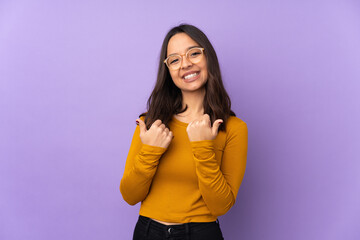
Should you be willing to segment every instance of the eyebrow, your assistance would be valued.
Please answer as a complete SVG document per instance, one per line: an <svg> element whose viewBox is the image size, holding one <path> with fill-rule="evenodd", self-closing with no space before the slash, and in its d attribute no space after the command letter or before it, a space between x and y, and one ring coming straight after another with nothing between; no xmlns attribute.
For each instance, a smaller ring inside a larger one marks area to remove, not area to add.
<svg viewBox="0 0 360 240"><path fill-rule="evenodd" d="M190 49L199 47L201 46L191 46L187 48L186 51L190 50ZM169 54L168 56L175 55L181 55L177 53L171 53L173 54Z"/></svg>

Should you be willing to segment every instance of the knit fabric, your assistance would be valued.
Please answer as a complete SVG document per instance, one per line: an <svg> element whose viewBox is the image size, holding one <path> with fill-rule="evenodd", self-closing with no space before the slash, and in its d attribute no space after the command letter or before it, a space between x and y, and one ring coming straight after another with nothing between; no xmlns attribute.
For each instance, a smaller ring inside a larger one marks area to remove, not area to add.
<svg viewBox="0 0 360 240"><path fill-rule="evenodd" d="M140 127L136 126L126 161L124 173L120 183L120 191L125 201L132 206L141 201L140 215L162 221L179 223L216 221L217 217L224 214L234 205L238 191L245 173L247 153L248 132L246 123L237 117L232 116L227 120L226 132L220 131L214 140L207 140L190 142L186 130L188 124L180 121L173 117L169 127L174 136L168 148L156 147L141 143L140 135Z"/></svg>

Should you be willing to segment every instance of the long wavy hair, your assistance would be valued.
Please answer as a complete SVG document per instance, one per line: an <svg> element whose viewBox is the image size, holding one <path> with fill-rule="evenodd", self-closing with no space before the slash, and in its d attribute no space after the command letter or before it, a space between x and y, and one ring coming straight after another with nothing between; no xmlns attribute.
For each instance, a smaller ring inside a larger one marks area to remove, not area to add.
<svg viewBox="0 0 360 240"><path fill-rule="evenodd" d="M145 116L145 123L148 130L155 120L159 119L169 128L168 124L171 120L174 114L178 114L187 110L188 106L186 105L184 109L182 109L182 92L173 82L169 71L164 61L167 56L167 49L168 43L171 37L178 33L185 33L189 36L202 47L206 50L203 51L207 61L208 79L204 86L206 91L203 103L204 113L208 113L212 124L217 119L223 119L223 123L219 126L219 131L226 131L226 124L229 116L236 116L234 112L231 109L231 101L224 87L222 80L218 59L215 51L209 40L203 32L195 26L187 24L181 24L181 25L174 27L168 32L163 41L160 54L159 65L156 84L147 102L147 112L143 113L138 117Z"/></svg>

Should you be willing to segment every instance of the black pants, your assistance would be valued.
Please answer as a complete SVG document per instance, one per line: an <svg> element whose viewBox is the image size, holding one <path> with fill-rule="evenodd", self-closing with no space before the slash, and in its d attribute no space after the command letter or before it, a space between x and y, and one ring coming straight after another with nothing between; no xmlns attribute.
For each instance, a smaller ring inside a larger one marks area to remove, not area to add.
<svg viewBox="0 0 360 240"><path fill-rule="evenodd" d="M221 233L220 225L218 220L213 222L196 222L186 223L179 225L165 225L155 221L150 218L139 215L139 218L134 229L133 240L223 240L222 231Z"/></svg>

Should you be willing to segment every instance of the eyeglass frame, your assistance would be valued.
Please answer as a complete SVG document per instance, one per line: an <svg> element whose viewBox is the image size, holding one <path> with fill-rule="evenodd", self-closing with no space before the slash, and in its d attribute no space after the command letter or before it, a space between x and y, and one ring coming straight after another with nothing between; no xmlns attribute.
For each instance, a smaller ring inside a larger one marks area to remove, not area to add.
<svg viewBox="0 0 360 240"><path fill-rule="evenodd" d="M202 53L203 56L204 54L205 49L201 47L193 47L189 49L188 49L185 54L173 54L168 56L164 61L164 62L169 69L171 69L168 64L167 61L170 57L175 56L180 56L181 61L179 67L180 68L174 69L171 70L177 70L181 68L182 60L183 60L183 56L185 56L188 60L189 61L194 64L188 57L187 55L191 50L196 49L200 49Z"/></svg>

